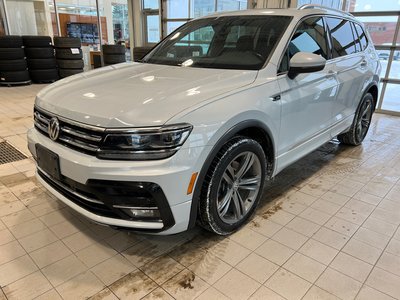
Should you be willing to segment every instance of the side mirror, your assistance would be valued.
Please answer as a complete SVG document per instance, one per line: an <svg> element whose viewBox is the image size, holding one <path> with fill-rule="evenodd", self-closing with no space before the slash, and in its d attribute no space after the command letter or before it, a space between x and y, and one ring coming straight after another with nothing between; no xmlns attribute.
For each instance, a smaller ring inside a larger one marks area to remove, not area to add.
<svg viewBox="0 0 400 300"><path fill-rule="evenodd" d="M298 52L290 59L288 77L293 80L298 74L305 73L310 73L320 71L324 69L326 61L322 56L307 52Z"/></svg>

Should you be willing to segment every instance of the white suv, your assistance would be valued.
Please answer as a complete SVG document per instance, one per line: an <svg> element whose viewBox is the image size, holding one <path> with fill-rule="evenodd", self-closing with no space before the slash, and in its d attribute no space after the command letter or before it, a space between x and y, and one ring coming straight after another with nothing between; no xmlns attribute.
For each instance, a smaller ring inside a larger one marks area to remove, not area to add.
<svg viewBox="0 0 400 300"><path fill-rule="evenodd" d="M35 127L28 132L29 148L37 162L38 178L45 187L67 205L94 221L111 226L168 234L180 232L192 227L197 221L209 230L222 235L232 233L251 218L260 200L265 182L289 165L335 137L344 144L359 145L365 137L377 102L379 65L377 53L363 25L349 14L321 7L305 6L300 9L274 10L265 9L221 13L190 21L172 33L155 47L140 63L125 63L96 70L67 78L49 86L37 95L34 111Z"/></svg>

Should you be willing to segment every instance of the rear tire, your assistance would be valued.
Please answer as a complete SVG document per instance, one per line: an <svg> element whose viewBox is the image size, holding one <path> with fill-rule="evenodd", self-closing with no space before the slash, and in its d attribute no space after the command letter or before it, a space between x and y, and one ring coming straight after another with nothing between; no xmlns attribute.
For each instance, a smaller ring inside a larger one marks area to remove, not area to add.
<svg viewBox="0 0 400 300"><path fill-rule="evenodd" d="M37 48L48 47L52 47L52 41L50 36L22 36L23 44L26 48Z"/></svg>
<svg viewBox="0 0 400 300"><path fill-rule="evenodd" d="M67 60L57 59L57 65L62 69L82 69L84 68L84 64L83 60Z"/></svg>
<svg viewBox="0 0 400 300"><path fill-rule="evenodd" d="M59 74L61 78L69 77L70 76L84 72L83 71L83 69L59 69Z"/></svg>
<svg viewBox="0 0 400 300"><path fill-rule="evenodd" d="M126 59L125 54L106 54L108 55L104 55L103 59L105 64L114 64L126 62Z"/></svg>
<svg viewBox="0 0 400 300"><path fill-rule="evenodd" d="M7 36L1 36L0 39L0 48L21 48L23 45L23 41L21 37L22 36L18 36L11 35Z"/></svg>
<svg viewBox="0 0 400 300"><path fill-rule="evenodd" d="M31 70L36 70L51 69L55 69L56 67L56 62L55 58L48 58L44 59L29 59L27 60L28 64L28 68Z"/></svg>
<svg viewBox="0 0 400 300"><path fill-rule="evenodd" d="M25 71L7 72L0 72L0 82L3 83L15 83L26 82L30 81L30 78L29 73L26 69Z"/></svg>
<svg viewBox="0 0 400 300"><path fill-rule="evenodd" d="M214 233L221 235L227 235L233 233L246 223L253 215L257 207L263 192L267 170L267 159L261 145L256 141L250 138L238 136L233 138L225 144L215 157L205 177L202 187L199 205L199 220L202 227Z"/></svg>
<svg viewBox="0 0 400 300"><path fill-rule="evenodd" d="M56 58L59 59L71 59L69 60L80 59L78 60L82 59L83 55L82 56L82 51L80 48L78 54L73 54L71 49L67 48L63 49L56 49Z"/></svg>
<svg viewBox="0 0 400 300"><path fill-rule="evenodd" d="M54 37L54 46L57 48L80 48L81 46L81 42L80 38L68 37Z"/></svg>
<svg viewBox="0 0 400 300"><path fill-rule="evenodd" d="M44 83L53 82L59 79L59 76L56 68L52 69L36 70L31 70L29 71L32 81L38 83Z"/></svg>
<svg viewBox="0 0 400 300"><path fill-rule="evenodd" d="M18 71L23 71L27 69L27 63L25 59L17 59L15 60L1 60L0 63L0 71L6 71L4 72L13 71L11 72Z"/></svg>
<svg viewBox="0 0 400 300"><path fill-rule="evenodd" d="M102 50L103 48L103 53L104 55L113 54L121 54L125 55L126 47L122 45L103 45Z"/></svg>
<svg viewBox="0 0 400 300"><path fill-rule="evenodd" d="M358 106L352 125L348 131L337 136L338 140L342 143L348 145L357 146L361 144L365 137L368 132L370 125L372 116L374 109L374 99L371 93L366 93L363 97Z"/></svg>
<svg viewBox="0 0 400 300"><path fill-rule="evenodd" d="M33 59L37 59L54 58L54 49L51 47L47 47L45 48L25 48L25 53L27 58Z"/></svg>
<svg viewBox="0 0 400 300"><path fill-rule="evenodd" d="M25 58L25 53L23 48L0 48L0 60L8 60L21 59Z"/></svg>

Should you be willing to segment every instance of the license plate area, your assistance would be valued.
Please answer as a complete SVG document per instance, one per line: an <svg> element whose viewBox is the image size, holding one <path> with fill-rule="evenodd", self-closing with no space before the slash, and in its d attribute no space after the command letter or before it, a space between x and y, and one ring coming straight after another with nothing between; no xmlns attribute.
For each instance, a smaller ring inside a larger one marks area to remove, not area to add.
<svg viewBox="0 0 400 300"><path fill-rule="evenodd" d="M61 179L61 175L59 163L59 158L58 154L55 153L46 148L39 144L36 144L35 147L36 147L37 161L38 167L46 173L51 177L55 179L59 180Z"/></svg>

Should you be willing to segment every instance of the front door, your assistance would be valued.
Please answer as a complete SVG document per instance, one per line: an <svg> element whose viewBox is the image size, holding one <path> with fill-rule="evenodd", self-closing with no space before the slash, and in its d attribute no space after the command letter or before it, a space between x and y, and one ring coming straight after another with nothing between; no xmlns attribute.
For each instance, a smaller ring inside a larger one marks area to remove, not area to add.
<svg viewBox="0 0 400 300"><path fill-rule="evenodd" d="M327 59L329 58L328 49L327 38L323 17L310 17L302 22L296 30L288 46L279 68L278 82L281 90L281 100L282 104L280 137L279 142L280 150L279 148L278 168L281 169L318 147L324 142L330 140L330 128L332 125L332 112L333 104L336 98L337 90L337 78L334 65L328 61L325 67L322 71L305 74L299 74L295 79L290 79L287 74L291 57L298 52L309 52L320 55Z"/></svg>

